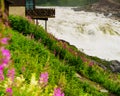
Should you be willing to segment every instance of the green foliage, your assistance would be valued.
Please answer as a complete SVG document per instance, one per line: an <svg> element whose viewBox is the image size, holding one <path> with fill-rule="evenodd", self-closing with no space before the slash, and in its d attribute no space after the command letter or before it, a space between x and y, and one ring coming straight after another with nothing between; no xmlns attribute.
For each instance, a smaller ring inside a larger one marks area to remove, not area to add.
<svg viewBox="0 0 120 96"><path fill-rule="evenodd" d="M54 55L49 55L47 54L50 52L46 51L42 46L42 48L37 45L34 45L34 43L29 43L28 44L29 40L20 39L22 43L22 44L18 42L16 40L17 38L15 40L15 42L17 42L11 49L15 51L13 48L20 46L19 48L23 48L21 49L25 51L25 54L24 55L20 55L24 53L24 52L20 53L19 53L18 57L14 57L17 58L19 57L20 58L14 61L19 62L21 57L22 59L21 61L23 65L27 62L29 62L29 61L24 60L27 58L28 60L30 59L32 63L30 63L31 65L29 66L28 64L28 68L30 67L30 69L27 73L26 71L26 73L28 77L26 78L29 78L29 72L33 72L31 70L32 69L30 66L33 66L34 70L38 70L37 66L38 67L42 69L38 69L41 70L42 70L44 64L44 68L46 64L47 64L53 67L53 69L56 69L56 71L49 71L54 74L50 77L52 81L50 81L53 85L53 81L55 81L57 83L59 80L60 75L59 73L64 72L70 74L65 76L70 77L66 79L68 80L66 81L70 82L69 80L69 79L72 80L71 74L70 76L72 70L78 73L79 73L93 81L94 81L100 84L110 91L110 92L120 95L120 86L119 81L113 81L111 78L108 77L113 74L106 71L106 72L96 64L90 65L91 61L82 61L80 57L83 56L84 56L84 54L75 49L70 46L66 46L64 43L60 43L62 42L55 39L56 38L51 37L51 35L45 32L41 26L36 26L30 23L29 23L32 27L32 33L31 30L28 28L27 30L30 32L26 32L26 30L22 30L26 33L23 34L28 35L33 34L34 36L34 40L39 41L48 49L49 49L51 53L54 53ZM70 84L73 88L74 90L74 86L76 88L80 87L80 91L82 86L83 85L80 85L72 83L74 85L72 85L69 83L66 85L67 88L65 92L69 92L65 94L70 94L66 96L75 96L75 93L76 95L78 91L77 88L75 92L71 93L72 88L68 88L67 86L70 86ZM55 56L59 59L65 63L63 65L58 62L60 61L55 60L54 57ZM12 26L13 18L14 17L10 18L12 28L16 30L16 28L14 24ZM84 93L84 91L89 90L89 88L87 89L85 86L86 90L84 90L82 89ZM100 61L99 59L93 58L93 60L97 60ZM28 51L28 46L30 46L30 51ZM43 63L42 67L39 66ZM19 23L19 20L17 20L17 23ZM71 66L73 69L69 69ZM116 90L114 85L116 85ZM32 54L30 54L31 52L32 50ZM34 58L38 58L37 60ZM39 65L36 66L36 63L37 64ZM75 80L71 81L72 82L75 82L73 81ZM56 75L59 74L59 76ZM111 81L111 79L112 80L112 84ZM27 22L25 19L24 20ZM22 47L25 46L27 47ZM66 65L69 65L67 66L65 66ZM16 18L15 16L14 18ZM18 25L17 27L19 27ZM25 29L24 27L23 29ZM18 29L17 31L19 31ZM17 37L19 36L15 36ZM12 44L11 46L13 46ZM49 64L48 62L49 60ZM97 92L96 94L98 94ZM36 46L38 47L35 47ZM33 56L35 57L32 57ZM35 64L34 63L35 61ZM19 70L19 67L18 68Z"/></svg>
<svg viewBox="0 0 120 96"><path fill-rule="evenodd" d="M40 92L41 92L38 86L36 84L35 87L34 92L33 91L28 92L30 91L28 90L32 90L34 89L30 89L31 84L30 82L31 74L33 73L37 74L35 75L37 81L39 78L40 73L46 71L49 73L49 82L48 87L45 88L44 92L41 93L42 94L44 93L44 96L49 96L48 92L53 92L49 90L51 90L55 88L53 87L57 85L60 86L62 88L65 93L65 96L78 96L78 94L84 96L89 95L87 96L92 96L92 94L96 94L101 96L105 96L106 94L101 93L96 90L96 89L91 87L88 83L87 88L88 89L83 90L83 87L86 86L86 83L80 82L79 79L74 76L75 72L73 69L73 67L71 67L62 63L52 54L46 49L45 49L43 45L39 43L34 41L35 40L30 40L26 38L20 34L16 32L14 32L10 30L5 30L8 32L11 34L12 34L11 43L8 47L12 54L12 59L13 59L16 70L16 76L18 77L22 74L25 80L21 86L21 87L16 88L16 85L13 89L14 92L16 96L19 94L21 96L26 96L31 94L31 96L36 96L35 93L36 91L36 94ZM20 89L23 88L22 90Z"/></svg>
<svg viewBox="0 0 120 96"><path fill-rule="evenodd" d="M11 23L11 27L12 25L14 29L19 31L22 32L26 31L29 26L28 20L27 22L24 18L18 17L15 18L14 16L10 16L9 18ZM18 22L19 22L19 23L18 24ZM19 27L18 28L18 26L19 26Z"/></svg>

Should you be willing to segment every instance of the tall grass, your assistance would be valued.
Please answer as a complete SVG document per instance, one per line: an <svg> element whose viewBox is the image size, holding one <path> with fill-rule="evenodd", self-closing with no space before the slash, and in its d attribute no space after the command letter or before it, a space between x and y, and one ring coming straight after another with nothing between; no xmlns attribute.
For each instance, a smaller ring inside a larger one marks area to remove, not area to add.
<svg viewBox="0 0 120 96"><path fill-rule="evenodd" d="M120 95L120 81L117 77L115 82L112 72L107 71L104 70L96 64L92 60L85 58L88 56L86 56L81 52L80 52L74 47L67 44L56 39L51 35L45 32L43 28L40 26L35 26L35 25L28 22L27 20L20 17L9 16L11 17L9 19L11 23L11 26L13 29L18 31L24 35L30 35L34 36L34 40L38 41L43 44L46 48L50 50L50 52L54 54L57 58L64 62L65 65L70 66L72 67L74 71L82 75L87 78L100 84L110 91L110 92L114 93L118 95ZM23 22L23 24L20 23ZM112 75L112 79L111 77ZM32 27L29 27L30 26Z"/></svg>
<svg viewBox="0 0 120 96"><path fill-rule="evenodd" d="M89 84L84 82L81 82L75 75L75 73L74 68L64 64L64 62L62 62L51 53L50 53L48 49L43 46L44 45L34 40L29 39L27 38L15 31L10 30L6 30L6 32L12 35L11 42L11 43L8 47L12 54L12 58L14 62L14 64L16 71L16 76L23 75L23 76L25 79L25 84L29 84L31 81L31 79L30 79L32 75L30 74L34 73L36 74L36 78L38 81L40 73L44 72L48 72L49 74L49 85L48 83L49 88L44 90L47 90L51 92L50 90L54 88L54 86L58 86L61 87L66 96L86 96L84 95L93 96L103 96L107 95L107 94L99 92L99 90L97 90ZM15 93L15 94L19 94L15 88L13 89ZM46 95L44 96L48 96L50 95ZM25 94L24 91L23 93ZM47 92L46 94L48 94ZM22 94L20 95L22 96ZM25 96L27 96L26 94ZM33 96L35 96L34 94Z"/></svg>

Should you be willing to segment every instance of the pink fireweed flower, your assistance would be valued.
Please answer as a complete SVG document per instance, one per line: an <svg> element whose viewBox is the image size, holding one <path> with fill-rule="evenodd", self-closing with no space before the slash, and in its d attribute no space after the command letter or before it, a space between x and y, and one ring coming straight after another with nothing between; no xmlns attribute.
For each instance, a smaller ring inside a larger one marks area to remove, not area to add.
<svg viewBox="0 0 120 96"><path fill-rule="evenodd" d="M3 70L0 70L0 81L3 81L4 79L4 77Z"/></svg>
<svg viewBox="0 0 120 96"><path fill-rule="evenodd" d="M41 72L40 78L40 82L39 80L40 84L42 84L46 85L48 82L48 73L46 72L42 73Z"/></svg>
<svg viewBox="0 0 120 96"><path fill-rule="evenodd" d="M5 58L2 60L2 64L0 64L4 67L6 67L8 64L10 60L9 60Z"/></svg>
<svg viewBox="0 0 120 96"><path fill-rule="evenodd" d="M89 65L89 67L92 67L94 64L94 62L90 62Z"/></svg>
<svg viewBox="0 0 120 96"><path fill-rule="evenodd" d="M1 41L2 44L8 44L8 42L9 38L2 38Z"/></svg>
<svg viewBox="0 0 120 96"><path fill-rule="evenodd" d="M8 96L12 96L13 92L12 93L12 88L8 88L7 87L6 92L8 95Z"/></svg>
<svg viewBox="0 0 120 96"><path fill-rule="evenodd" d="M86 58L82 57L80 58L84 61L83 62L87 63L85 62L89 62L88 61Z"/></svg>
<svg viewBox="0 0 120 96"><path fill-rule="evenodd" d="M8 64L9 62L9 60L5 58L2 60L2 63Z"/></svg>
<svg viewBox="0 0 120 96"><path fill-rule="evenodd" d="M8 79L9 77L11 81L14 81L15 71L14 67L13 69L9 70L8 71L8 75L7 73Z"/></svg>
<svg viewBox="0 0 120 96"><path fill-rule="evenodd" d="M2 63L0 66L0 70L3 70L4 69L4 65Z"/></svg>
<svg viewBox="0 0 120 96"><path fill-rule="evenodd" d="M2 55L6 58L4 59L10 60L11 54L10 56L10 51L6 49L4 48L5 47L1 48Z"/></svg>
<svg viewBox="0 0 120 96"><path fill-rule="evenodd" d="M64 93L62 93L60 88L55 88L54 91L54 96L64 96Z"/></svg>

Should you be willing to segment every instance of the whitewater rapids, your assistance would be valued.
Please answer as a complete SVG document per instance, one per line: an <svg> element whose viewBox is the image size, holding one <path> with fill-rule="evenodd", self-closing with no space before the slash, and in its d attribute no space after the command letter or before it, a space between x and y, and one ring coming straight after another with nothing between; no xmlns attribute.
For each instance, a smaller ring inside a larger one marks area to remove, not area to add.
<svg viewBox="0 0 120 96"><path fill-rule="evenodd" d="M56 13L56 17L48 20L48 29L47 29L49 33L53 34L56 38L64 40L70 43L70 45L74 45L75 46L81 51L91 56L96 56L102 59L111 60L116 60L120 61L120 22L116 20L113 20L107 17L102 14L95 13L93 12L75 11L72 8L68 7L55 7ZM39 23L40 24L44 26L44 22L40 20Z"/></svg>

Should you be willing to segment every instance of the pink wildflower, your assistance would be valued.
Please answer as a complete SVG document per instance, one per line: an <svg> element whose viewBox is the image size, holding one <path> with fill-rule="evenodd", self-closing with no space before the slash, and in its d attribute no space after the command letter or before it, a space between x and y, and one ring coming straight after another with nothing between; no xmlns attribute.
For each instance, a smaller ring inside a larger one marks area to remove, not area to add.
<svg viewBox="0 0 120 96"><path fill-rule="evenodd" d="M94 62L90 62L89 65L91 68L94 64Z"/></svg>
<svg viewBox="0 0 120 96"><path fill-rule="evenodd" d="M8 74L7 75L10 79L10 80L14 81L15 71L14 67L13 69L9 70L8 69Z"/></svg>
<svg viewBox="0 0 120 96"><path fill-rule="evenodd" d="M2 44L8 44L8 42L9 38L2 38L1 41Z"/></svg>
<svg viewBox="0 0 120 96"><path fill-rule="evenodd" d="M4 77L3 70L0 70L0 81L3 81L4 79Z"/></svg>
<svg viewBox="0 0 120 96"><path fill-rule="evenodd" d="M2 63L0 66L0 70L3 70L4 69L4 65Z"/></svg>
<svg viewBox="0 0 120 96"><path fill-rule="evenodd" d="M48 74L49 73L45 72L41 74L40 77L40 84L45 84L45 86L48 82Z"/></svg>
<svg viewBox="0 0 120 96"><path fill-rule="evenodd" d="M12 93L12 88L8 88L7 87L6 92L8 95L8 96L12 96L13 92Z"/></svg>
<svg viewBox="0 0 120 96"><path fill-rule="evenodd" d="M86 58L82 57L80 58L84 61L82 62L88 62L88 60Z"/></svg>
<svg viewBox="0 0 120 96"><path fill-rule="evenodd" d="M4 48L2 48L1 51L2 51L2 55L5 56L5 59L10 60L11 54L10 56L10 51Z"/></svg>
<svg viewBox="0 0 120 96"><path fill-rule="evenodd" d="M54 91L54 96L64 96L64 93L62 93L60 88L55 88Z"/></svg>
<svg viewBox="0 0 120 96"><path fill-rule="evenodd" d="M4 67L8 65L6 64L8 64L10 60L8 60L4 58L2 61L2 64L0 64Z"/></svg>

